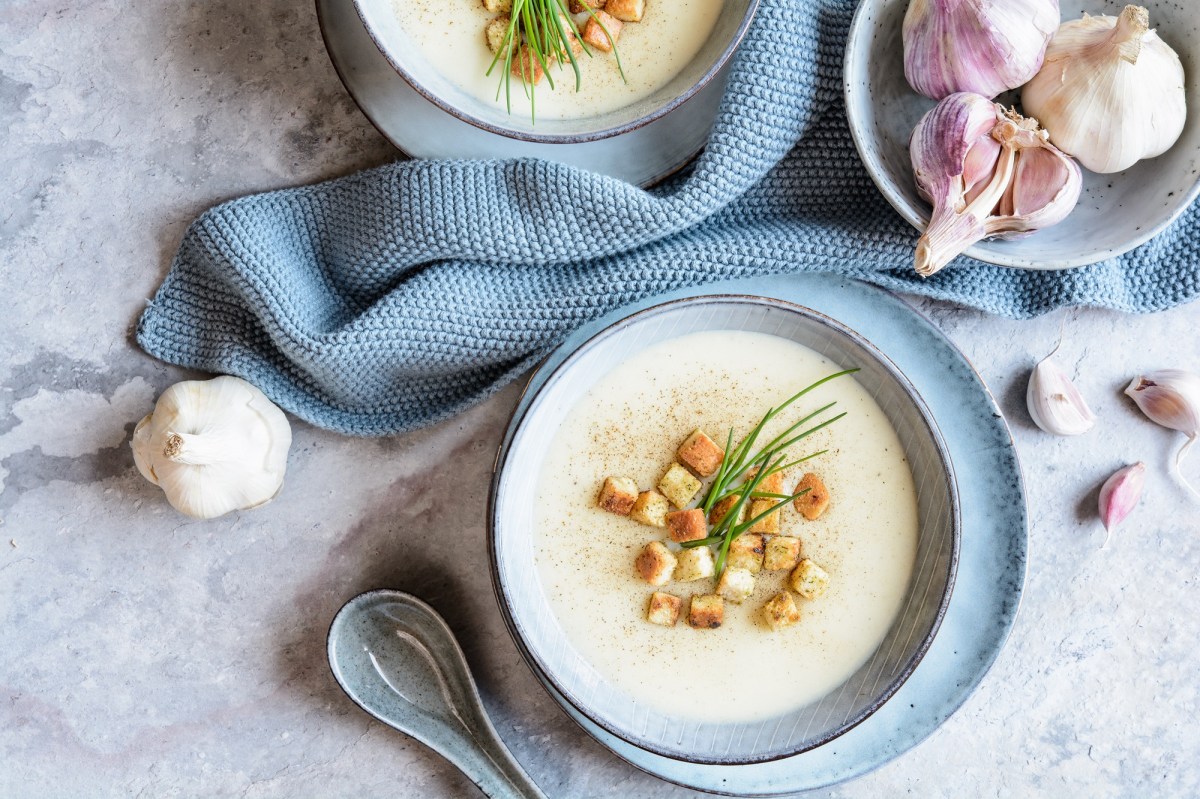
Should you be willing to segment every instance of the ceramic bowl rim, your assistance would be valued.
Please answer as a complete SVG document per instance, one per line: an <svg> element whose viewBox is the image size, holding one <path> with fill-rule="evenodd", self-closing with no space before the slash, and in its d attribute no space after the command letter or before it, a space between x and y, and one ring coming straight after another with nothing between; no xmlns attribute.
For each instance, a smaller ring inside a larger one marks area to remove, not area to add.
<svg viewBox="0 0 1200 799"><path fill-rule="evenodd" d="M370 23L362 8L362 0L352 0L356 13L375 46L401 78L423 97L445 112L473 126L494 134L527 142L549 144L579 144L612 137L640 128L665 116L689 100L712 80L726 64L740 45L756 13L760 0L749 0L743 18L716 60L687 90L640 116L622 124L598 130L575 133L547 134L515 129L487 121L459 108L426 87L397 59L382 37Z"/></svg>
<svg viewBox="0 0 1200 799"><path fill-rule="evenodd" d="M545 367L545 361L535 370L518 398L495 458L487 506L486 533L493 591L505 625L520 654L540 682L548 685L571 706L602 729L640 749L685 762L710 765L743 765L781 760L828 743L862 723L887 702L907 680L926 655L941 626L955 586L961 542L961 514L956 476L941 430L921 395L894 362L861 334L832 317L797 303L759 295L725 293L691 296L654 304L609 323L579 344L551 370L530 396L529 389ZM914 648L903 667L878 695L854 716L823 735L783 750L747 757L711 757L689 755L661 747L609 722L572 696L529 647L517 627L512 607L501 578L497 549L498 509L501 482L517 436L541 394L585 351L641 319L689 305L715 304L761 304L805 317L848 338L884 368L916 410L930 436L948 491L948 510L950 522L950 548L946 569L946 583L928 631Z"/></svg>
<svg viewBox="0 0 1200 799"><path fill-rule="evenodd" d="M843 101L849 129L861 162L879 191L898 214L919 232L924 230L926 221L901 195L896 184L888 185L883 178L887 172L877 156L868 150L866 126L859 117L852 99L862 93L871 99L869 89L856 86L851 74L852 62L862 47L872 47L874 39L866 29L867 17L890 0L862 0L854 12L843 58ZM1191 187L1180 195L1180 199L1174 208L1154 225L1149 225L1113 249L1050 262L1039 262L1033 259L998 252L980 242L967 249L962 255L998 266L1020 269L1050 271L1086 266L1117 258L1153 239L1178 219L1200 195L1200 170Z"/></svg>

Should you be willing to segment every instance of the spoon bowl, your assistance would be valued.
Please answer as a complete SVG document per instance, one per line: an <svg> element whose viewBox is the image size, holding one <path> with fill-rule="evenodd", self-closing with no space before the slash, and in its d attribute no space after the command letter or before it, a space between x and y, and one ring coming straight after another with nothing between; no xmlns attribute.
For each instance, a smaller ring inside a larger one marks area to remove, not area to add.
<svg viewBox="0 0 1200 799"><path fill-rule="evenodd" d="M405 592L377 589L352 598L336 615L328 632L327 651L333 675L347 695L374 718L424 743L456 766L488 796L498 799L545 799L544 795L507 750L487 716L465 658L449 626L430 606Z"/></svg>

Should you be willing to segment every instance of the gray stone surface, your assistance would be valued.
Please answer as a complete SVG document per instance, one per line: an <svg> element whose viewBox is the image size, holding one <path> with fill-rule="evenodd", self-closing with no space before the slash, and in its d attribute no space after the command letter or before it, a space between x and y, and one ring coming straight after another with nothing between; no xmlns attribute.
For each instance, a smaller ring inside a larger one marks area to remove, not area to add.
<svg viewBox="0 0 1200 799"><path fill-rule="evenodd" d="M180 516L135 472L127 445L128 433L162 388L190 374L147 358L130 341L135 317L160 280L186 223L204 208L230 196L325 178L386 161L397 155L355 110L326 59L310 4L288 0L159 2L15 0L0 8L0 183L6 191L0 222L0 559L0 796L471 796L474 790L436 755L369 719L340 694L324 662L324 632L339 604L361 590L383 586L409 589L438 607L461 638L502 735L552 796L673 797L689 793L635 771L590 740L540 691L497 616L486 567L483 516L488 472L516 387L449 423L395 440L352 440L297 424L288 486L277 503L203 524ZM1024 605L1011 642L973 699L926 743L879 771L828 793L836 797L1004 795L1173 796L1198 795L1196 563L1200 560L1200 508L1164 470L1180 438L1143 420L1119 390L1139 370L1172 365L1200 369L1200 308L1193 306L1141 318L1085 309L1017 323L942 304L921 303L969 356L1000 398L1024 460L1032 521L1030 573ZM1094 433L1057 440L1034 430L1023 409L1024 382L1033 361L1052 348L1065 319L1063 358L1103 419ZM1106 549L1092 512L1099 483L1115 467L1139 458L1151 465L1146 501Z"/></svg>

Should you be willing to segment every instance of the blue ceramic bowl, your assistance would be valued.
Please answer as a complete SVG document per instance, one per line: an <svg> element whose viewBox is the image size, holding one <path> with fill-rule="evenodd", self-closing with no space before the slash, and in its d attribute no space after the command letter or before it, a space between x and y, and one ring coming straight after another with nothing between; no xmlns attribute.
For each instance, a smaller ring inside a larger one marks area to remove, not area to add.
<svg viewBox="0 0 1200 799"><path fill-rule="evenodd" d="M613 324L582 344L548 375L511 424L497 461L489 511L489 539L494 584L501 610L520 650L536 673L576 709L605 730L646 751L693 763L732 764L763 762L786 757L826 743L862 722L891 697L916 667L933 640L951 595L957 564L960 530L957 488L943 439L924 402L903 374L868 341L833 319L801 306L763 297L717 295L682 299L649 308ZM705 330L744 330L781 336L814 349L845 368L858 367L857 381L874 397L898 433L915 478L920 524L914 571L902 609L872 657L838 689L810 705L749 724L703 723L672 717L638 703L611 685L573 648L532 567L537 541L533 511L542 464L562 422L581 397L603 376L632 355L663 340Z"/></svg>
<svg viewBox="0 0 1200 799"><path fill-rule="evenodd" d="M1144 0L1152 26L1179 55L1185 70L1189 116L1182 136L1166 154L1137 163L1122 173L1101 175L1084 171L1083 192L1078 205L1063 222L1022 239L984 241L966 250L966 255L989 263L1031 269L1061 269L1091 264L1120 255L1152 239L1180 215L1200 193L1200 73L1200 5L1193 0ZM908 148L911 131L935 102L916 93L907 83L903 69L902 21L910 0L862 0L853 22L845 55L844 96L851 131L863 163L883 195L902 217L920 231L924 229L931 209L916 191ZM1084 13L1117 15L1126 4L1125 0L1060 0L1062 20L1076 19Z"/></svg>
<svg viewBox="0 0 1200 799"><path fill-rule="evenodd" d="M363 24L376 46L400 76L419 93L444 111L472 125L495 134L528 142L555 144L578 144L612 137L635 130L667 115L684 104L716 77L739 45L753 18L759 0L725 0L713 31L694 58L676 76L650 95L629 105L601 115L574 119L541 119L534 124L524 114L509 114L501 104L481 101L449 80L423 56L397 19L392 0L353 0Z"/></svg>

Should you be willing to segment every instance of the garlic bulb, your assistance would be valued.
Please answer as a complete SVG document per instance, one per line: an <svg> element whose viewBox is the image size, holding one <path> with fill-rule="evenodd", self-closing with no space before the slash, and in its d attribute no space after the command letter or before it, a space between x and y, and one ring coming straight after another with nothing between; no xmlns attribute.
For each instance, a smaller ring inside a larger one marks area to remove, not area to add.
<svg viewBox="0 0 1200 799"><path fill-rule="evenodd" d="M1077 203L1083 178L1077 164L1048 142L1047 133L1039 128L1036 120L1024 118L975 93L955 93L942 100L919 121L909 146L918 190L933 206L932 217L916 248L916 270L923 276L932 275L974 243L988 237L1012 238L1055 224L1065 218Z"/></svg>
<svg viewBox="0 0 1200 799"><path fill-rule="evenodd" d="M162 488L170 504L187 515L203 519L213 518L231 511L256 507L276 497L282 485L291 438L290 426L283 412L255 387L240 378L223 376L205 381L185 381L171 386L159 398L153 411L137 424L131 442L135 462L143 477Z"/></svg>
<svg viewBox="0 0 1200 799"><path fill-rule="evenodd" d="M1090 430L1095 425L1096 417L1081 394L1067 375L1052 359L1053 352L1034 367L1027 388L1027 408L1035 424L1045 432L1063 436L1080 435Z"/></svg>
<svg viewBox="0 0 1200 799"><path fill-rule="evenodd" d="M909 83L919 93L938 100L957 92L974 92L989 98L1022 85L1032 78L1042 65L1045 50L1060 21L1058 0L911 0L903 22L904 70Z"/></svg>
<svg viewBox="0 0 1200 799"><path fill-rule="evenodd" d="M1022 90L1021 99L1025 112L1037 117L1050 133L1051 141L1091 171L1102 173L1120 172L1141 159L1154 157L1168 150L1182 134L1186 116L1183 68L1177 55L1150 27L1147 10L1130 4L1117 16L1088 16L1064 23L1052 39L1042 69Z"/></svg>
<svg viewBox="0 0 1200 799"><path fill-rule="evenodd" d="M1167 369L1136 377L1124 391L1131 397L1148 418L1160 425L1186 434L1188 439L1178 452L1175 461L1175 468L1180 480L1196 497L1200 495L1182 475L1181 468L1188 451L1200 436L1200 375L1183 370Z"/></svg>
<svg viewBox="0 0 1200 799"><path fill-rule="evenodd" d="M1098 501L1100 518L1108 534L1132 512L1140 500L1145 480L1145 463L1139 462L1133 465L1122 468L1107 479L1101 488ZM1105 546L1109 540L1106 534Z"/></svg>

